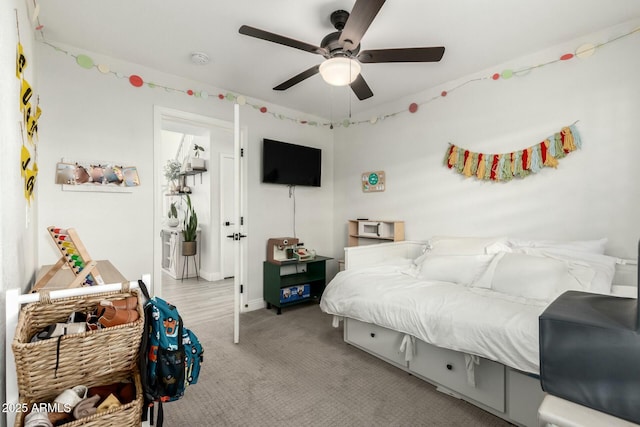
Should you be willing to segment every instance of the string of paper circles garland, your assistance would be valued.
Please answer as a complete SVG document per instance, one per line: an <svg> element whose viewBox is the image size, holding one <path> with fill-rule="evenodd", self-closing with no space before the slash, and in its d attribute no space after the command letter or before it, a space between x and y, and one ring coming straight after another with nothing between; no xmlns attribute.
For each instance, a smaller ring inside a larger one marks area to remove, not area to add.
<svg viewBox="0 0 640 427"><path fill-rule="evenodd" d="M268 114L275 118L310 126L324 126L332 129L336 126L348 127L352 125L369 124L373 125L381 121L403 113L415 114L420 107L441 98L445 98L453 92L471 83L486 81L508 80L514 77L520 77L528 75L533 70L557 63L569 61L574 58L586 59L592 56L597 49L626 37L640 32L640 27L602 43L596 44L587 43L580 46L572 53L566 53L555 59L533 66L524 67L516 70L508 69L484 77L469 79L422 102L412 102L407 109L373 117L367 120L353 121L348 118L335 122L321 122L291 117L284 114L269 111L266 106L250 102L245 96L235 94L230 92L217 94L217 99L236 103L242 106L249 106L264 114ZM101 74L112 74L121 79L127 79L132 86L138 88L145 86L154 89L164 89L168 92L182 93L188 96L206 100L211 98L210 94L204 90L180 89L153 82L147 82L140 76L135 74L127 75L111 70L107 64L95 64L92 58L85 54L73 54L45 40L43 28L34 12L33 22L37 22L36 30L41 32L42 38L41 42L57 51L65 54L74 58L79 66L86 69L96 68ZM39 11L38 4L35 9Z"/></svg>

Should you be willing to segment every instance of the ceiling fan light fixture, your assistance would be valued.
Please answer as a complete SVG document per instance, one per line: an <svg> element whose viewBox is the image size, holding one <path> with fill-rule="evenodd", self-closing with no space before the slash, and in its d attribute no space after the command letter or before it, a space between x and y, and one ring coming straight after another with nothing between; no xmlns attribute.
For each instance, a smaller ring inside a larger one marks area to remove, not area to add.
<svg viewBox="0 0 640 427"><path fill-rule="evenodd" d="M319 72L326 83L335 86L345 86L350 84L359 76L361 69L361 65L356 60L346 57L336 57L325 60L319 67Z"/></svg>

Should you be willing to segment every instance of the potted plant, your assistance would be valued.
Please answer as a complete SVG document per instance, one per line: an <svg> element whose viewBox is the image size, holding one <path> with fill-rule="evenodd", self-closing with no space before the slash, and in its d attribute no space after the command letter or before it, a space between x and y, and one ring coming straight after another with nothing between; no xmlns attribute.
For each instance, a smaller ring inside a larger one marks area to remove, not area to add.
<svg viewBox="0 0 640 427"><path fill-rule="evenodd" d="M181 163L176 160L168 160L164 168L164 174L170 186L170 192L175 193L178 191L177 186L177 181L180 176Z"/></svg>
<svg viewBox="0 0 640 427"><path fill-rule="evenodd" d="M199 156L201 151L204 152L204 147L196 144L194 144L193 149L194 153L191 159L191 166L192 170L206 170L205 160L200 158Z"/></svg>
<svg viewBox="0 0 640 427"><path fill-rule="evenodd" d="M176 204L176 202L171 202L170 208L168 212L168 225L171 227L175 227L179 224L178 215Z"/></svg>
<svg viewBox="0 0 640 427"><path fill-rule="evenodd" d="M197 245L196 244L198 220L197 215L192 205L189 194L186 195L187 207L184 219L182 232L183 236L182 251L182 256L191 256L196 254Z"/></svg>

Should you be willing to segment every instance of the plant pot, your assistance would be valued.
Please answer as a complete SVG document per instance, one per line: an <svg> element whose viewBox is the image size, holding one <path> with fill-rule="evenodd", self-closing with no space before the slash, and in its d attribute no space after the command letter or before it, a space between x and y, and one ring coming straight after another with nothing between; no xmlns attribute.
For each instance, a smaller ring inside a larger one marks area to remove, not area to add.
<svg viewBox="0 0 640 427"><path fill-rule="evenodd" d="M182 243L182 255L185 256L192 256L196 254L197 252L197 242L195 241L185 241L183 242Z"/></svg>
<svg viewBox="0 0 640 427"><path fill-rule="evenodd" d="M167 219L167 224L169 227L174 227L178 226L179 222L179 219L176 217L172 217Z"/></svg>
<svg viewBox="0 0 640 427"><path fill-rule="evenodd" d="M190 160L192 169L195 170L206 170L206 168L205 159L204 159L197 157L192 157Z"/></svg>

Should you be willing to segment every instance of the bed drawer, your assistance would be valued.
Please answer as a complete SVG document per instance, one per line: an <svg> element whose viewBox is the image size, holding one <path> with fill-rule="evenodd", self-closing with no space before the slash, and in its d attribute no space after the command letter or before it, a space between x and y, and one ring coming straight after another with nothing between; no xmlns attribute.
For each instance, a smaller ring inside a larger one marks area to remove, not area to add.
<svg viewBox="0 0 640 427"><path fill-rule="evenodd" d="M501 412L505 412L505 370L503 365L480 357L480 364L475 366L475 388L468 383L464 354L454 351L441 348L416 340L416 353L409 365L410 371L435 382L449 389Z"/></svg>
<svg viewBox="0 0 640 427"><path fill-rule="evenodd" d="M379 326L347 318L345 321L345 341L355 345L375 355L402 367L406 367L405 355L399 351L404 334Z"/></svg>

